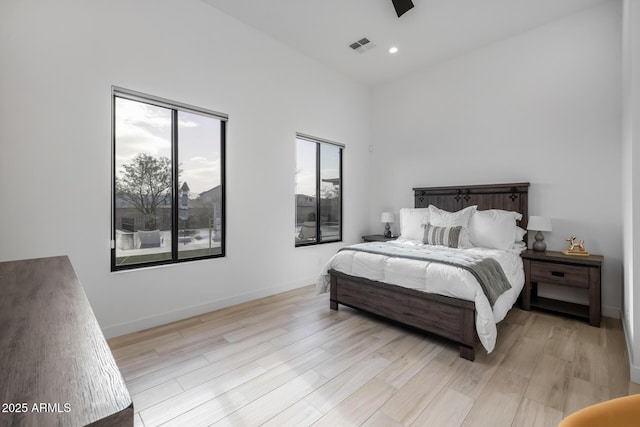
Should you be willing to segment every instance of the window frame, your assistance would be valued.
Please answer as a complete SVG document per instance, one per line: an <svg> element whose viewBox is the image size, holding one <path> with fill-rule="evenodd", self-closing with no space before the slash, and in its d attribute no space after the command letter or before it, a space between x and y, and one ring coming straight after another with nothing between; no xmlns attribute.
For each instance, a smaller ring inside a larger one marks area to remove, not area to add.
<svg viewBox="0 0 640 427"><path fill-rule="evenodd" d="M296 157L297 155L297 144L298 140L302 140L316 144L315 156L316 174L315 186L316 194L315 212L316 218L316 241L303 242L295 241L295 247L302 247L313 246L323 244L338 243L343 241L343 216L344 202L343 153L346 145L329 140L301 133L296 133ZM321 147L323 144L337 147L339 150L339 178L340 182L339 189L339 195L340 205L339 214L340 218L339 225L339 235L337 239L327 240L317 239L322 236L321 229L321 210L322 206L321 201L321 184L322 180L321 157ZM297 193L295 194L295 215L297 220ZM296 167L297 165L297 157L296 159Z"/></svg>
<svg viewBox="0 0 640 427"><path fill-rule="evenodd" d="M162 265L167 265L218 258L226 257L226 143L227 123L230 117L226 114L214 111L120 87L112 86L111 95L111 195L111 219L110 266L112 272L139 269ZM116 98L121 98L171 110L171 165L172 169L171 208L171 259L142 262L133 264L121 265L116 265L116 217L117 202L116 175ZM220 253L182 258L178 249L179 221L179 160L178 115L180 111L217 119L220 123L220 186L221 190L220 201L220 217L221 221L220 240Z"/></svg>

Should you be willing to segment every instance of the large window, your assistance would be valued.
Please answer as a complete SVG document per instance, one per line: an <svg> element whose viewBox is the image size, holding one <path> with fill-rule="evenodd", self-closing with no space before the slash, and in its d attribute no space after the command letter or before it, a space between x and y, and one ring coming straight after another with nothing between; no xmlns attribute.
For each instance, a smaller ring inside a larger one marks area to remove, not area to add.
<svg viewBox="0 0 640 427"><path fill-rule="evenodd" d="M342 145L328 141L304 135L298 133L296 141L296 156L297 160L296 177L296 210L295 241L297 246L328 242L342 241Z"/></svg>
<svg viewBox="0 0 640 427"><path fill-rule="evenodd" d="M226 115L119 88L113 88L113 196L111 270L126 269L198 259L224 256L225 240L224 205L224 156Z"/></svg>

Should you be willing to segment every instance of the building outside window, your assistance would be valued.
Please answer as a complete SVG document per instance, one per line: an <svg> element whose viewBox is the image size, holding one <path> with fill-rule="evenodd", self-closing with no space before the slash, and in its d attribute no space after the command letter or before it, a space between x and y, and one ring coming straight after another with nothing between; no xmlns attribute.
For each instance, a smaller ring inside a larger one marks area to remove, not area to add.
<svg viewBox="0 0 640 427"><path fill-rule="evenodd" d="M225 245L224 212L224 158L226 122L228 117L223 114L124 89L113 87L112 94L113 128L113 188L111 270L118 270L224 256Z"/></svg>
<svg viewBox="0 0 640 427"><path fill-rule="evenodd" d="M301 134L297 134L296 143L296 189L295 200L296 208L295 241L296 246L301 246L321 243L342 241L342 153L344 145L322 139Z"/></svg>

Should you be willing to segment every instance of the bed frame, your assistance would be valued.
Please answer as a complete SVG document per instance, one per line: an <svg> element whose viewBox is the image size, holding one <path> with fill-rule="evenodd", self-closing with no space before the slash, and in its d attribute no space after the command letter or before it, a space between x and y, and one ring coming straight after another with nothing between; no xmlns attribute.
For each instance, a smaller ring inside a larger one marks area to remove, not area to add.
<svg viewBox="0 0 640 427"><path fill-rule="evenodd" d="M362 310L411 327L449 339L459 344L460 357L474 361L474 346L476 334L475 321L475 307L473 302L450 297L427 293L390 284L370 280L345 274L334 270L330 270L330 309L337 310L339 304ZM414 188L415 208L423 208L432 204L447 211L456 211L471 205L478 205L478 210L497 209L516 211L524 216L518 225L526 229L528 215L528 183L508 184Z"/></svg>

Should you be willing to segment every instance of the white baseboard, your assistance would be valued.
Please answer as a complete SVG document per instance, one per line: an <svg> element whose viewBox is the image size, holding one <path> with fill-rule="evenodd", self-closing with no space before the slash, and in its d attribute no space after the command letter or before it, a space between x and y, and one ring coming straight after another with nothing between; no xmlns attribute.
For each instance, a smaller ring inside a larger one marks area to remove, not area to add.
<svg viewBox="0 0 640 427"><path fill-rule="evenodd" d="M633 346L626 326L627 325L627 321L624 316L621 316L622 322L623 332L625 339L629 361L630 377L630 381L635 383L640 384L640 366L637 365L636 359L634 356Z"/></svg>
<svg viewBox="0 0 640 427"><path fill-rule="evenodd" d="M206 303L162 313L128 322L114 325L103 328L103 333L107 339L158 326L206 313L223 308L265 297L306 286L315 283L317 276L306 280L302 280L283 285L260 290Z"/></svg>
<svg viewBox="0 0 640 427"><path fill-rule="evenodd" d="M637 384L640 384L640 366L636 366L632 365L630 367L630 381Z"/></svg>
<svg viewBox="0 0 640 427"><path fill-rule="evenodd" d="M621 311L619 307L603 306L601 307L602 315L602 316L607 317L619 319L621 318Z"/></svg>

